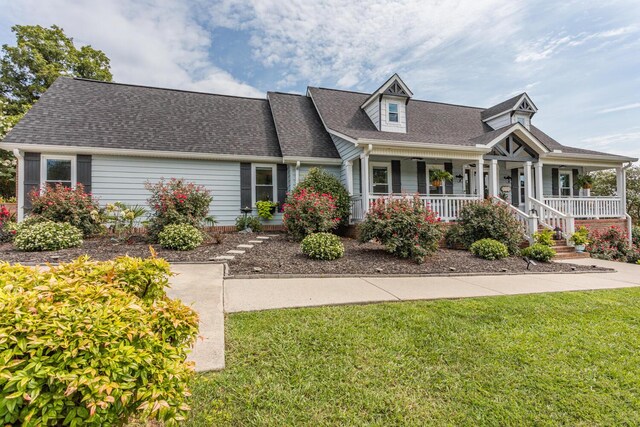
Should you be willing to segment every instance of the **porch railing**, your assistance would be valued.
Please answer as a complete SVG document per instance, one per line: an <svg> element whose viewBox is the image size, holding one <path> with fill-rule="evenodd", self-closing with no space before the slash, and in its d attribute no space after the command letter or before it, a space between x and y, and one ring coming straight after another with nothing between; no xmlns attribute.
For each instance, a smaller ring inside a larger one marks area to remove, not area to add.
<svg viewBox="0 0 640 427"><path fill-rule="evenodd" d="M351 196L351 222L358 222L364 220L364 213L362 200L362 196Z"/></svg>
<svg viewBox="0 0 640 427"><path fill-rule="evenodd" d="M625 216L621 198L617 197L545 197L543 200L545 204L558 211L576 218L620 218Z"/></svg>
<svg viewBox="0 0 640 427"><path fill-rule="evenodd" d="M543 203L535 198L530 199L532 209L537 210L538 222L546 228L554 230L558 227L561 231L563 236L568 240L575 231L575 225L574 218L572 215L562 212L547 204Z"/></svg>

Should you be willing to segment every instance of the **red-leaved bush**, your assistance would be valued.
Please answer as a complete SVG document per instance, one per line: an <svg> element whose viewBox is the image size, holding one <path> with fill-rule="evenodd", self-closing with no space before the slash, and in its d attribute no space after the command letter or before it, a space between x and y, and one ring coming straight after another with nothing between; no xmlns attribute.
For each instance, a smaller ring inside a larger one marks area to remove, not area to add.
<svg viewBox="0 0 640 427"><path fill-rule="evenodd" d="M626 231L616 226L612 226L604 230L589 230L589 243L586 249L595 258L618 261L636 263L640 258L640 248L636 245L629 245L628 235Z"/></svg>
<svg viewBox="0 0 640 427"><path fill-rule="evenodd" d="M289 195L286 202L283 206L283 223L288 233L296 240L301 240L309 234L320 232L328 232L334 229L339 223L340 219L337 215L337 209L335 201L333 197L326 193L318 193L312 190L303 188Z"/></svg>
<svg viewBox="0 0 640 427"><path fill-rule="evenodd" d="M66 187L60 184L56 184L41 191L35 190L30 193L32 204L31 214L56 222L68 223L80 229L85 236L100 233L104 228L102 224L102 217L97 199L94 198L91 193L86 193L82 184L77 184L76 188Z"/></svg>
<svg viewBox="0 0 640 427"><path fill-rule="evenodd" d="M399 198L391 197L380 198L371 203L369 210L364 220L359 227L359 240L364 243L373 240L380 242L388 252L402 258L411 258L421 264L424 260L425 256L430 255L438 249L438 244L442 237L442 232L440 224L440 218L429 207L424 205L417 194L416 196Z"/></svg>
<svg viewBox="0 0 640 427"><path fill-rule="evenodd" d="M0 243L6 242L11 240L15 234L15 230L13 227L9 227L8 224L12 219L13 215L5 206L0 206Z"/></svg>

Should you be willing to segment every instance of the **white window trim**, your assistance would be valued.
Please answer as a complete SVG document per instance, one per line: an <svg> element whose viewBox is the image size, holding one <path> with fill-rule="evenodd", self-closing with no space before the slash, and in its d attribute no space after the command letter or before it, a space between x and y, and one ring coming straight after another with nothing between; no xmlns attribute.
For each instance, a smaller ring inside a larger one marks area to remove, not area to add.
<svg viewBox="0 0 640 427"><path fill-rule="evenodd" d="M399 124L400 122L400 107L399 103L395 102L388 102L387 105L387 121L388 123ZM395 113L391 112L391 105L395 105L396 107L396 111ZM393 121L392 119L391 121L391 114L396 114L397 120Z"/></svg>
<svg viewBox="0 0 640 427"><path fill-rule="evenodd" d="M277 168L275 164L268 164L252 163L252 178L251 176L252 184L252 206L255 207L257 202L256 197L256 168L272 168L272 175L273 193L272 202L277 202Z"/></svg>
<svg viewBox="0 0 640 427"><path fill-rule="evenodd" d="M371 194L383 194L381 193L374 193L373 188L374 184L373 179L373 170L374 166L377 167L384 167L387 169L388 187L389 192L385 194L393 194L392 177L392 171L390 162L369 162L369 189Z"/></svg>
<svg viewBox="0 0 640 427"><path fill-rule="evenodd" d="M558 172L558 197L573 197L573 190L574 186L573 179L573 171L568 169L560 169ZM569 185L570 194L571 195L567 196L562 195L562 191L563 187L561 185L561 175L562 175L565 174L569 175L569 181L570 187Z"/></svg>
<svg viewBox="0 0 640 427"><path fill-rule="evenodd" d="M47 181L47 160L71 160L71 187L75 188L77 184L77 172L76 168L77 164L76 155L44 155L44 153L41 157L40 167L41 165L40 176L40 188L45 190Z"/></svg>

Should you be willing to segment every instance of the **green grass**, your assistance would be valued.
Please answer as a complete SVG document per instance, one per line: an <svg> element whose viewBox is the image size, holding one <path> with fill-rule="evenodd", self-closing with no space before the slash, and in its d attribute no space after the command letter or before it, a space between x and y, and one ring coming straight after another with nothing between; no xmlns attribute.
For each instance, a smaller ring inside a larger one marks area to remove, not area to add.
<svg viewBox="0 0 640 427"><path fill-rule="evenodd" d="M640 424L640 289L623 290L517 296L270 311L229 315L227 322L227 370L198 376L193 385L192 415L187 425L200 426L225 425L384 425L486 425L490 426L553 425L636 425Z"/></svg>

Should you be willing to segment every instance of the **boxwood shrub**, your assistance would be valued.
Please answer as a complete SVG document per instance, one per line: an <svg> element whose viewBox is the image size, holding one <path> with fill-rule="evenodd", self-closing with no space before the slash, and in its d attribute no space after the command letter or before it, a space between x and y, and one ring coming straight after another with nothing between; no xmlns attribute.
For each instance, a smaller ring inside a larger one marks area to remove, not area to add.
<svg viewBox="0 0 640 427"><path fill-rule="evenodd" d="M202 244L203 240L203 234L199 229L189 224L171 224L164 227L164 228L158 235L158 242L163 248L183 251L188 250L193 250Z"/></svg>
<svg viewBox="0 0 640 427"><path fill-rule="evenodd" d="M481 258L489 260L496 260L508 257L509 253L507 246L502 243L490 238L486 238L475 242L470 246L470 252L475 255Z"/></svg>
<svg viewBox="0 0 640 427"><path fill-rule="evenodd" d="M76 247L82 244L82 231L76 227L67 223L61 223L45 220L46 221L31 222L20 224L16 227L16 232L14 238L14 244L19 250L26 251L49 251Z"/></svg>
<svg viewBox="0 0 640 427"><path fill-rule="evenodd" d="M344 246L338 236L330 233L315 233L304 238L301 244L301 248L302 252L311 258L323 260L332 260L340 258L344 255Z"/></svg>
<svg viewBox="0 0 640 427"><path fill-rule="evenodd" d="M197 335L197 314L179 301L168 299L163 291L170 273L167 261L156 259L141 260L124 257L110 262L92 262L85 256L72 263L53 266L47 271L18 265L0 263L0 352L3 362L0 366L0 419L7 425L121 425L131 417L164 421L169 426L184 418L189 408L186 404L187 385L193 374L192 365L186 361L186 356Z"/></svg>
<svg viewBox="0 0 640 427"><path fill-rule="evenodd" d="M536 243L520 251L521 255L534 260L544 262L548 262L556 255L556 251L549 246L541 243Z"/></svg>

